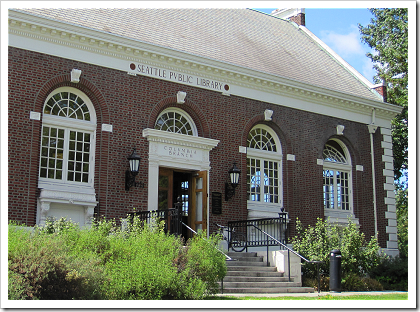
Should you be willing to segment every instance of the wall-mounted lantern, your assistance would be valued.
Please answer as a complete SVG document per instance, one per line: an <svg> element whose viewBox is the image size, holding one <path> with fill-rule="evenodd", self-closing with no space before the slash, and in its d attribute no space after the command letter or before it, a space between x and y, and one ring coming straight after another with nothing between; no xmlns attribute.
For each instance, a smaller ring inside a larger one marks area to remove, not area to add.
<svg viewBox="0 0 420 312"><path fill-rule="evenodd" d="M238 185L241 172L241 170L236 167L236 162L234 162L232 168L228 171L229 175L229 179L230 181L225 183L225 200L228 201L231 197L235 195L235 189Z"/></svg>
<svg viewBox="0 0 420 312"><path fill-rule="evenodd" d="M142 182L137 182L136 183L135 178L139 172L139 169L141 157L136 153L136 149L134 147L132 154L126 158L130 161L129 162L130 170L126 170L125 184L125 188L127 192L131 186L144 188L144 183Z"/></svg>

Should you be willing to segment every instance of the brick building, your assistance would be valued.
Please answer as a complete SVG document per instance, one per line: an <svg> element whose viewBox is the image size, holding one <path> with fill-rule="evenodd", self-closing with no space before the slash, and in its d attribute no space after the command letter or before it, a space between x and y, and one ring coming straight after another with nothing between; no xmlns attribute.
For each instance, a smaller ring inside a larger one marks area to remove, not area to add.
<svg viewBox="0 0 420 312"><path fill-rule="evenodd" d="M288 214L288 235L294 235L297 216L304 224L314 224L318 217L344 223L350 215L368 238L378 232L380 245L390 254L398 253L397 243L391 136L391 119L401 110L383 100L384 85L373 85L306 29L303 9L276 10L271 16L250 9L9 9L8 84L9 218L31 226L44 223L47 218L66 216L83 225L90 225L92 217L123 218L130 212L171 208L180 197L191 228L214 231L214 221L225 225L227 221L277 217L282 208ZM126 188L126 177L133 148L141 158L135 185ZM234 163L242 172L234 195L226 200L226 183Z"/></svg>

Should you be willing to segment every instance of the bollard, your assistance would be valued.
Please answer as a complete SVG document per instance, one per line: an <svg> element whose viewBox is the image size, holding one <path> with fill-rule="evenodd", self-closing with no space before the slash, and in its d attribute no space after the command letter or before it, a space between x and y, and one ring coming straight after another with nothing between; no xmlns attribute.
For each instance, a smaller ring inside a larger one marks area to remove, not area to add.
<svg viewBox="0 0 420 312"><path fill-rule="evenodd" d="M341 254L340 250L334 250L330 251L330 280L329 285L331 293L332 292L341 292Z"/></svg>

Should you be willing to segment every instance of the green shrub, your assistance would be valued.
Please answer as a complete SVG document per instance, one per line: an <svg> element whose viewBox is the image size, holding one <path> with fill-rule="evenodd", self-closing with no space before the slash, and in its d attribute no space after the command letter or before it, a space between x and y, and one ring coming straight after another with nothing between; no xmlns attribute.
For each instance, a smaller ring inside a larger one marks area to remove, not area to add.
<svg viewBox="0 0 420 312"><path fill-rule="evenodd" d="M163 223L156 221L146 225L136 217L125 230L118 228L114 220L99 220L89 229L81 229L76 225L63 219L53 222L47 222L45 227L37 228L31 233L13 226L9 226L9 299L63 299L112 299L119 300L136 299L201 299L218 291L218 282L226 273L225 257L215 249L219 237L213 236L207 239L205 233L199 233L184 246L184 242L175 236L165 234Z"/></svg>
<svg viewBox="0 0 420 312"><path fill-rule="evenodd" d="M316 276L316 278L310 277L304 275L303 277L302 275L302 286L307 287L313 287L315 291L318 291L318 280ZM320 283L319 283L321 291L329 291L329 280L330 280L329 276L323 275L324 274L320 275Z"/></svg>
<svg viewBox="0 0 420 312"><path fill-rule="evenodd" d="M341 279L341 291L382 291L383 287L378 281L372 278L358 276L357 274L353 273L349 273L346 277ZM318 291L318 282L317 278L303 278L302 285L306 287L313 287L315 291ZM328 291L330 290L329 286L330 278L329 276L321 275L320 278L320 287L321 291Z"/></svg>
<svg viewBox="0 0 420 312"><path fill-rule="evenodd" d="M408 258L408 185L404 188L401 184L396 187L396 202L397 224L397 232L399 253L401 258Z"/></svg>
<svg viewBox="0 0 420 312"><path fill-rule="evenodd" d="M343 291L381 291L383 290L383 286L376 280L368 277L362 277L354 273L349 273L341 282L341 287Z"/></svg>
<svg viewBox="0 0 420 312"><path fill-rule="evenodd" d="M205 295L218 294L219 288L218 282L222 280L226 274L227 270L225 256L217 250L220 239L220 234L214 234L207 240L206 235L204 231L199 233L189 240L186 250L186 255L187 263L186 270L189 270L192 275L200 279L205 285Z"/></svg>
<svg viewBox="0 0 420 312"><path fill-rule="evenodd" d="M408 259L406 258L384 256L386 257L382 257L379 264L369 272L370 277L374 278L381 283L386 290L393 290L408 291Z"/></svg>
<svg viewBox="0 0 420 312"><path fill-rule="evenodd" d="M342 276L350 273L354 273L358 275L364 275L375 267L379 262L379 244L374 236L367 242L363 233L358 230L357 226L353 223L349 217L347 226L342 227L325 220L318 218L315 227L309 225L305 230L298 219L296 226L298 234L292 240L294 250L309 260L325 261L320 266L320 272L325 275L329 275L329 263L330 251L334 249L339 249L342 255L341 262ZM309 278L316 278L316 265L303 263L302 270Z"/></svg>
<svg viewBox="0 0 420 312"><path fill-rule="evenodd" d="M34 292L30 284L29 285L29 280L24 278L21 274L15 272L9 269L8 272L8 299L11 300L17 300L38 299L33 297Z"/></svg>
<svg viewBox="0 0 420 312"><path fill-rule="evenodd" d="M155 226L145 225L135 219L128 227L127 231L116 232L109 237L110 247L104 255L106 259L105 264L109 279L104 286L108 299L200 299L207 295L217 292L217 282L226 272L226 266L223 255L214 248L215 239L205 239L205 233L197 235L187 243L185 248L181 239L164 233L164 224L156 222Z"/></svg>
<svg viewBox="0 0 420 312"><path fill-rule="evenodd" d="M69 252L68 245L70 244L69 237L76 235L78 231L76 227L70 228L66 236L63 231L56 233L43 229L35 229L32 233L26 230L10 226L8 239L9 243L8 263L9 271L9 299L13 300L26 299L37 299L44 300L59 299L63 300L76 299L101 299L97 287L102 276L99 265L99 259L83 257L83 253L77 257Z"/></svg>

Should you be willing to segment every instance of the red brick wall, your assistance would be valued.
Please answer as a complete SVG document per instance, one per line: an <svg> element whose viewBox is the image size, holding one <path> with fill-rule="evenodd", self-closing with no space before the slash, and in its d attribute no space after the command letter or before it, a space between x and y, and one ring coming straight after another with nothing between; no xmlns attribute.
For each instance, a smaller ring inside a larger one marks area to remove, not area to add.
<svg viewBox="0 0 420 312"><path fill-rule="evenodd" d="M323 217L322 188L322 166L317 165L316 160L322 158L322 150L326 141L336 135L336 125L345 125L344 135L338 137L349 147L353 164L353 183L354 211L368 237L374 234L369 132L366 125L235 96L225 96L220 93L142 76L133 76L123 72L74 61L9 47L9 219L35 224L41 122L28 119L30 111L41 112L45 98L55 88L66 85L78 88L89 96L96 110L98 120L96 146L95 187L99 203L95 212L108 218L122 218L134 208L147 211L147 188L131 188L128 193L124 187L125 172L128 168L127 157L135 146L142 159L138 181L148 182L148 142L142 135L142 129L153 126L158 114L167 107L178 106L190 114L197 126L199 135L221 141L210 153L210 226L214 222L225 224L230 220L242 220L247 218L246 193L246 155L238 152L238 146L245 146L249 130L257 123L263 123L273 128L281 140L283 155L283 193L284 206L291 219L289 230L291 236L295 234L296 216L305 224L314 224L317 217ZM211 215L211 192L224 192L224 185L228 178L227 173L235 160L242 171L242 176L234 198L222 203L223 215ZM380 140L379 134L375 134L375 146L378 190L383 186ZM384 195L378 192L378 206L381 244L385 247ZM80 83L69 83L72 68L82 69ZM188 94L185 104L177 105L175 95L180 89ZM264 122L264 109L273 109L273 121ZM100 131L102 122L114 125L112 133ZM296 155L296 161L286 161L286 154ZM355 165L364 165L364 172L356 172Z"/></svg>

